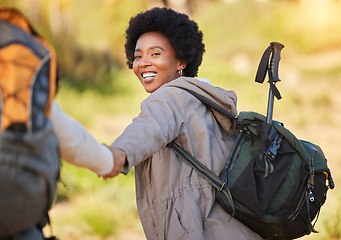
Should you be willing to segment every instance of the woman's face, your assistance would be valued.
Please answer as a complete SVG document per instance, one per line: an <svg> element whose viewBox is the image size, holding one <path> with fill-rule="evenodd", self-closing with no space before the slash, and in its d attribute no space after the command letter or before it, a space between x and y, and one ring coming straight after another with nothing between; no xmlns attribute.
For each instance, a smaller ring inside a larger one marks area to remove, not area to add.
<svg viewBox="0 0 341 240"><path fill-rule="evenodd" d="M136 44L134 56L133 69L134 73L139 79L146 91L146 92L151 93L158 89L162 85L180 76L178 71L183 69L187 66L181 63L179 59L176 58L175 51L171 45L168 38L158 32L148 32L140 36Z"/></svg>

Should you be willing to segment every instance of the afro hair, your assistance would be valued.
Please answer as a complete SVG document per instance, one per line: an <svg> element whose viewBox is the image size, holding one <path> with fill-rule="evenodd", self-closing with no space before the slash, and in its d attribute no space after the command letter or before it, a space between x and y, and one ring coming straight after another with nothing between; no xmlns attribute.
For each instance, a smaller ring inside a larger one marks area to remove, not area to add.
<svg viewBox="0 0 341 240"><path fill-rule="evenodd" d="M177 59L187 64L186 68L182 71L184 76L192 77L196 77L198 73L198 69L202 62L203 54L205 51L205 46L203 42L203 34L199 29L197 23L189 19L187 15L180 13L168 8L153 8L153 9L140 13L130 19L128 28L126 30L126 40L125 49L128 67L132 69L134 58L135 47L139 37L145 33L150 32L159 32L168 38L175 51Z"/></svg>

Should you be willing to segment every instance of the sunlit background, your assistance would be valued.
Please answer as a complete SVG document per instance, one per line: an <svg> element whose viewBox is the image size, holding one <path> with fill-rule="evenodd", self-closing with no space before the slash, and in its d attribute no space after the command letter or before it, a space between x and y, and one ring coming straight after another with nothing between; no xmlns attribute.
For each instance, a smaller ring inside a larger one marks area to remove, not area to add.
<svg viewBox="0 0 341 240"><path fill-rule="evenodd" d="M321 0L155 0L0 0L0 4L17 7L29 18L32 24L56 49L62 81L57 100L65 111L87 127L98 141L109 144L115 139L139 112L140 103L147 95L131 71L126 67L124 50L125 30L130 18L140 12L155 6L167 6L186 13L197 22L204 35L206 50L203 63L199 71L199 77L209 78L214 85L235 90L238 95L238 109L257 111L266 115L268 84L255 83L254 79L261 56L270 43L274 41L284 44L279 71L281 82L277 85L283 97L280 101L275 101L274 119L281 121L299 138L314 142L324 150L336 184L336 189L328 192L327 202L323 207L316 226L320 233L307 236L301 239L341 240L341 196L339 191L341 163L340 154L341 112L341 1ZM50 213L53 233L63 240L79 239L86 240L108 240L145 239L136 209L133 170L127 175L104 181L88 170L76 168L63 161L61 179L56 201ZM45 228L47 235L51 233L51 229Z"/></svg>

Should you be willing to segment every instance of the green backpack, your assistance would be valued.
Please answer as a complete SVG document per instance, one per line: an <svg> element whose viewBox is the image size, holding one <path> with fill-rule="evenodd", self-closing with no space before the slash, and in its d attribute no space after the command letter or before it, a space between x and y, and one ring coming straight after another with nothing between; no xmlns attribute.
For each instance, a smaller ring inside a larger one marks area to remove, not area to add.
<svg viewBox="0 0 341 240"><path fill-rule="evenodd" d="M330 188L335 188L333 183L326 159L322 151L317 145L303 140L299 140L279 122L275 121L270 125L265 122L266 117L254 112L242 112L238 116L237 127L235 131L236 142L224 170L220 175L229 188L225 189L233 196L232 201L229 195L222 191L217 191L216 196L217 200L225 210L232 214L251 229L268 239L276 238L281 239L290 239L297 238L315 231L311 222L318 214L326 199L327 190L326 179L328 179Z"/></svg>
<svg viewBox="0 0 341 240"><path fill-rule="evenodd" d="M229 118L236 118L237 122L234 136L235 142L223 171L218 176L173 141L168 146L180 157L211 183L216 189L216 200L226 211L265 239L294 239L315 232L313 219L318 217L321 207L325 201L328 188L334 189L334 183L324 155L319 146L303 140L299 140L281 123L277 121L268 121L267 117L255 112L241 112L237 118L225 108L190 90L183 89L193 95L211 109L224 114Z"/></svg>
<svg viewBox="0 0 341 240"><path fill-rule="evenodd" d="M280 122L274 121L272 125L266 123L266 117L256 112L241 112L237 119L237 126L234 132L235 143L224 168L219 177L173 141L169 145L175 153L207 179L216 189L216 199L227 212L266 239L292 239L301 237L315 231L311 222L318 214L325 201L328 188L335 188L323 151L317 145L303 140L299 140L287 129ZM328 178L328 185L325 184Z"/></svg>

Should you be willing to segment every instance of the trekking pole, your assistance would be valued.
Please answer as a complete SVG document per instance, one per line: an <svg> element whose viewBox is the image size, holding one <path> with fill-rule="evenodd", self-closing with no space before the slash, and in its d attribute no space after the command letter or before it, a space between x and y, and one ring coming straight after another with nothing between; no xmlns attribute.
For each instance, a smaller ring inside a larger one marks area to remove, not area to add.
<svg viewBox="0 0 341 240"><path fill-rule="evenodd" d="M268 102L267 117L266 119L267 123L271 124L272 122L273 113L274 99L274 90L273 92L274 87L272 86L276 86L276 83L280 80L278 76L279 60L280 62L281 57L280 55L281 51L284 47L285 46L280 43L276 42L271 42L270 46L271 46L272 50L272 54L270 62L270 66L268 70L269 80L270 87L269 88L269 95Z"/></svg>
<svg viewBox="0 0 341 240"><path fill-rule="evenodd" d="M263 55L257 71L256 78L255 82L263 83L266 74L268 73L269 81L268 81L270 85L269 90L268 102L267 111L266 122L270 124L272 123L273 110L274 102L274 95L279 100L281 96L276 86L276 82L280 81L278 74L279 62L281 58L280 54L282 49L285 48L283 44L276 42L271 42L269 47L266 50ZM269 65L269 58L271 63ZM271 54L271 60L270 58Z"/></svg>

